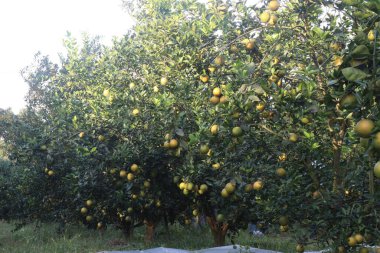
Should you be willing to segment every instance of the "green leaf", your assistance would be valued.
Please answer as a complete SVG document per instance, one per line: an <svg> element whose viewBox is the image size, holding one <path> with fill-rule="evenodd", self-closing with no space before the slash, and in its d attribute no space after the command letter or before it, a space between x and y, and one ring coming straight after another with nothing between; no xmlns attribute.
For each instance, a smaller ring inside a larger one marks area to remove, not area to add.
<svg viewBox="0 0 380 253"><path fill-rule="evenodd" d="M347 67L349 68L342 69L342 72L345 78L349 81L354 81L361 80L367 77L368 76L364 71L351 67Z"/></svg>
<svg viewBox="0 0 380 253"><path fill-rule="evenodd" d="M360 45L358 46L353 50L351 54L354 59L362 59L367 58L370 54L368 47L367 47L364 45Z"/></svg>

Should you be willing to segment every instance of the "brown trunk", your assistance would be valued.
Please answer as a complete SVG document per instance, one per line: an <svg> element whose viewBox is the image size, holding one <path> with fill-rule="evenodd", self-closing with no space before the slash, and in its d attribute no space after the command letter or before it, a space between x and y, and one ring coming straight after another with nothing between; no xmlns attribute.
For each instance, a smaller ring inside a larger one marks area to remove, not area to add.
<svg viewBox="0 0 380 253"><path fill-rule="evenodd" d="M126 240L130 240L133 236L133 227L131 226L126 226L128 227L123 227L122 231L124 236Z"/></svg>
<svg viewBox="0 0 380 253"><path fill-rule="evenodd" d="M151 221L146 221L144 222L146 227L145 236L145 241L146 243L150 243L153 242L154 238L155 227L155 223Z"/></svg>
<svg viewBox="0 0 380 253"><path fill-rule="evenodd" d="M207 223L208 223L214 238L214 245L217 246L224 246L225 244L226 235L228 230L228 224L226 223L218 223L214 217L207 217Z"/></svg>
<svg viewBox="0 0 380 253"><path fill-rule="evenodd" d="M339 190L343 190L343 185L344 171L342 167L340 166L341 158L341 154L343 143L344 137L346 133L347 126L345 121L342 121L341 124L339 134L334 137L333 142L333 148L334 154L332 168L333 166L334 173L333 190L334 192L338 192Z"/></svg>

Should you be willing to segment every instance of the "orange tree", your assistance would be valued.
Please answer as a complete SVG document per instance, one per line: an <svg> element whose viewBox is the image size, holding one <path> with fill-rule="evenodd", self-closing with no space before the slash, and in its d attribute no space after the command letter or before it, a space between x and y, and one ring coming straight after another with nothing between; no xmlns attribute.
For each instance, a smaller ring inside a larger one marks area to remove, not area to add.
<svg viewBox="0 0 380 253"><path fill-rule="evenodd" d="M26 146L24 150L11 150L10 142L8 152L25 157L25 161L18 158L17 163L24 166L33 165L33 175L29 180L35 183L28 190L40 193L29 196L30 200L45 212L38 212L31 208L27 208L25 217L41 219L46 216L63 224L80 220L90 227L102 229L108 223L114 223L129 236L134 226L145 223L147 227L147 241L152 239L154 227L159 220L164 218L166 223L173 222L178 212L186 202L173 190L174 185L171 172L180 161L168 155L161 144L167 129L171 127L170 113L172 109L169 99L163 96L153 96L154 89L148 91L140 65L149 62L138 45L132 44L128 41L115 42L114 48L102 50L96 40L85 38L83 48L79 48L73 39L66 39L68 54L59 68L49 63L47 58L38 58L35 65L23 73L31 87L27 114L27 119L36 119L34 132L16 128L18 124L8 124L7 128L22 136L2 134L9 142L18 141L14 146L19 147Z"/></svg>
<svg viewBox="0 0 380 253"><path fill-rule="evenodd" d="M223 244L226 230L238 228L250 219L261 219L269 223L279 223L280 231L287 231L292 223L298 242L298 250L302 251L304 244L315 241L347 246L347 238L356 233L359 243L362 234L376 234L378 230L378 221L376 217L378 193L373 189L374 181L373 176L368 177L368 164L362 164L350 123L353 118L367 117L365 109L377 111L377 105L366 84L376 81L376 74L366 75L374 70L360 72L358 67L376 68L376 50L369 50L369 46L376 48L374 31L370 33L371 42L366 38L360 42L351 38L357 34L373 29L378 18L376 2L365 1L336 3L329 1L266 1L254 12L242 2L233 4L220 1L208 1L208 8L193 1L183 1L176 3L165 1L126 2L141 11L134 12L139 22L134 39L144 47L153 60L146 77L154 84L164 75L168 86L163 92L175 93L177 113L184 118L176 124L182 134L180 144L174 154L183 156L186 162L177 172L182 178L178 186L185 196L189 196L196 201L188 209L187 215L205 212L215 236L215 244ZM362 102L352 114L352 102L355 98ZM362 11L356 8L361 4L367 6ZM369 123L370 131L376 129ZM352 85L359 80L360 86ZM251 188L258 190L251 194ZM355 218L349 216L355 211Z"/></svg>
<svg viewBox="0 0 380 253"><path fill-rule="evenodd" d="M107 222L116 224L129 235L133 226L144 222L147 226L147 239L151 240L155 224L162 218L189 222L191 216L206 215L217 245L224 244L227 231L236 232L250 221L257 221L261 224L278 226L278 232L291 231L298 241L297 251L302 252L305 244L315 242L332 245L341 251L363 243L374 243L371 237L379 233L378 149L379 143L377 120L378 112L378 2L372 1L264 1L252 9L242 2L208 1L207 6L192 0L175 1L142 0L124 2L138 23L132 31L111 47L103 49L92 40L85 40L84 47L80 50L72 39L67 41L68 55L59 69L43 58L35 70L30 71L28 78L31 88L29 107L25 120L18 122L21 132L7 124L13 135L2 134L7 142L8 152L25 159L16 161L25 167L31 160L32 177L20 180L30 193L42 185L37 194L30 194L27 200L39 208L43 202L45 212L39 213L26 209L28 217L57 219L66 222L81 220L90 227L103 228Z"/></svg>

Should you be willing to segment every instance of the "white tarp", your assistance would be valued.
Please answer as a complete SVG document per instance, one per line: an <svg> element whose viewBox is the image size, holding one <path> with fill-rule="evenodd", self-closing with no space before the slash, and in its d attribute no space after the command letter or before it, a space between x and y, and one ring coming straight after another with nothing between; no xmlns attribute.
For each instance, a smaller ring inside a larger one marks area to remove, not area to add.
<svg viewBox="0 0 380 253"><path fill-rule="evenodd" d="M235 246L235 247L231 245L229 246L218 247L191 251L178 249L168 248L163 248L163 247L144 250L138 251L140 250L124 251L107 251L97 252L100 253L282 253L282 252L267 250L262 249L252 248L236 245ZM307 253L320 253L318 252L304 252Z"/></svg>

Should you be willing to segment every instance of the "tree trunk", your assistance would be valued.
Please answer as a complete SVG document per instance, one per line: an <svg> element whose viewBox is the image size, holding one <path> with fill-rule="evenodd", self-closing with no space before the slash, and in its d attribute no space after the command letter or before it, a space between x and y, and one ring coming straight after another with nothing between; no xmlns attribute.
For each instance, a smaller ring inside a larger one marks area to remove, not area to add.
<svg viewBox="0 0 380 253"><path fill-rule="evenodd" d="M223 246L225 245L227 230L228 232L228 227L229 227L227 223L218 223L214 217L207 217L207 223L208 223L212 233L214 240L214 245L217 246Z"/></svg>
<svg viewBox="0 0 380 253"><path fill-rule="evenodd" d="M165 212L163 219L164 217L164 223L165 231L169 238L170 238L169 223L167 213Z"/></svg>
<svg viewBox="0 0 380 253"><path fill-rule="evenodd" d="M133 236L133 226L126 226L122 228L122 231L124 236L126 240L130 240Z"/></svg>
<svg viewBox="0 0 380 253"><path fill-rule="evenodd" d="M342 191L343 189L343 184L344 172L345 172L341 166L340 165L341 159L341 155L344 137L345 137L347 126L345 121L342 121L340 126L340 130L333 140L333 148L334 154L332 167L333 167L334 172L333 191L335 192Z"/></svg>
<svg viewBox="0 0 380 253"><path fill-rule="evenodd" d="M154 222L145 220L144 222L146 227L145 236L145 241L146 243L150 243L153 242L154 238L155 227L155 223Z"/></svg>

